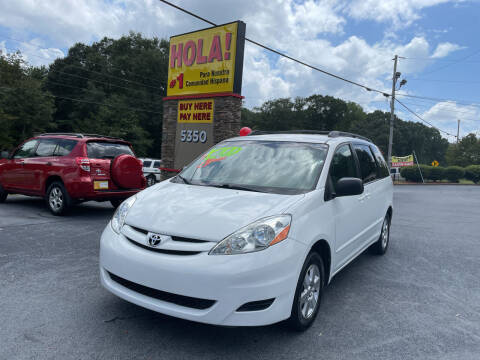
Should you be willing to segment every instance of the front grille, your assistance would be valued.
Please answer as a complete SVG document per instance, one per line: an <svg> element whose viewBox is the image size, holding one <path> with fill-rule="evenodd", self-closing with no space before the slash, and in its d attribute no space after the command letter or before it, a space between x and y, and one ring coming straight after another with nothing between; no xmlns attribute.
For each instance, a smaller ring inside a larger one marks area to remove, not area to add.
<svg viewBox="0 0 480 360"><path fill-rule="evenodd" d="M128 241L134 245L150 251L164 254L186 256L199 254L203 252L208 252L217 244L215 242L193 238L177 236L172 236L165 242L162 241L157 247L151 247L148 243L148 238L149 230L125 224L122 230L122 233ZM169 234L162 234L167 236Z"/></svg>
<svg viewBox="0 0 480 360"><path fill-rule="evenodd" d="M160 253L174 255L184 255L182 256L191 255L196 255L202 253L199 251L191 251L175 250L171 250L156 248L150 247L139 243L127 237L125 238L131 243L144 249L155 252Z"/></svg>
<svg viewBox="0 0 480 360"><path fill-rule="evenodd" d="M273 302L276 299L273 298L269 299L245 303L236 310L237 312L258 311L267 309Z"/></svg>
<svg viewBox="0 0 480 360"><path fill-rule="evenodd" d="M171 293L159 290L154 289L146 286L135 283L108 272L111 279L115 282L133 291L152 298L182 306L202 310L207 309L214 305L216 301L212 300L190 297Z"/></svg>

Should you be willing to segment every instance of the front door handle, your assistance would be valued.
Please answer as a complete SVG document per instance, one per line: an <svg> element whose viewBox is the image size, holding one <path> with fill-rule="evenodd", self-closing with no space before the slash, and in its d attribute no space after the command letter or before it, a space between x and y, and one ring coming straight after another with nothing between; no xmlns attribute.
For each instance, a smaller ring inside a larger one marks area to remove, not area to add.
<svg viewBox="0 0 480 360"><path fill-rule="evenodd" d="M47 166L51 166L53 164L51 162L47 162L46 164Z"/></svg>

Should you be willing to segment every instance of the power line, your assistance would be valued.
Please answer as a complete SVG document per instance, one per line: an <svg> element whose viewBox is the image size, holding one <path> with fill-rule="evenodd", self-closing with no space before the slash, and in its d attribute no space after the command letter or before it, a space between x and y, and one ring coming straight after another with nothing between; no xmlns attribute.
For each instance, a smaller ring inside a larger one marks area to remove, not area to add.
<svg viewBox="0 0 480 360"><path fill-rule="evenodd" d="M150 81L152 81L152 79L136 74L133 72L124 69L119 67L114 66L110 64L106 64L114 69L117 69L121 71L130 73L137 77ZM143 86L147 86L152 87L158 89L158 87L149 86L149 85L143 83L132 81L133 80L124 79L111 75L107 75L102 73L96 72L102 75L109 76L113 78L116 78L120 80L138 84ZM6 39L11 40L17 42L21 44L23 44L26 42L20 40L5 36L2 36L3 39ZM82 67L77 66L69 64L67 64L74 67L81 68L82 70L94 72L96 71L85 69ZM105 64L103 64L95 62L89 60L88 62L95 65L104 66ZM30 55L39 58L46 61L45 57L37 56L39 55L29 54ZM39 46L35 45L36 49L41 49ZM10 49L6 48L6 49L10 51L14 49Z"/></svg>
<svg viewBox="0 0 480 360"><path fill-rule="evenodd" d="M409 82L416 81L435 82L455 83L464 84L476 84L480 83L480 81L474 81L456 80L450 80L432 79L414 78L412 79L410 79Z"/></svg>
<svg viewBox="0 0 480 360"><path fill-rule="evenodd" d="M60 70L49 69L48 72L52 72L74 77L83 79L94 82L103 84L114 87L136 92L141 92L140 90L129 87L113 84L112 83L98 80L83 76L75 74L68 73Z"/></svg>
<svg viewBox="0 0 480 360"><path fill-rule="evenodd" d="M312 69L320 72L324 74L357 86L363 88L368 91L372 91L380 93L386 96L391 96L387 93L367 86L332 73L321 69L317 67L283 53L246 37L245 40L264 49L283 57ZM213 26L217 26L217 24L211 21L196 14L176 5L169 2L165 0L158 0L164 3L191 16L196 18L209 24Z"/></svg>
<svg viewBox="0 0 480 360"><path fill-rule="evenodd" d="M85 103L94 104L102 106L110 107L115 109L119 109L119 106L115 105L111 105L97 102L71 98L62 96L54 95L41 92L43 93L39 93L39 95L44 96L69 100L77 102ZM131 107L123 106L122 108L134 111L141 111L156 114L162 114L162 113L144 109L140 108L133 108ZM13 90L19 89L23 89L24 88L16 87L10 87L2 86L0 89Z"/></svg>
<svg viewBox="0 0 480 360"><path fill-rule="evenodd" d="M472 121L480 121L480 120L479 116L475 115L470 112L466 111L462 111L447 109L449 108L445 109L443 107L441 108L435 108L436 112L441 113L447 113L456 115L456 117L460 117L467 120ZM408 105L422 107L422 111L428 111L433 108L432 107L425 104L420 104L416 102L406 102L404 103Z"/></svg>
<svg viewBox="0 0 480 360"><path fill-rule="evenodd" d="M429 125L433 128L439 131L451 136L456 136L452 134L451 134L446 131L440 129L435 126L429 122L425 120L421 117L419 115L404 104L402 102L395 98L395 100L407 110L423 122Z"/></svg>
<svg viewBox="0 0 480 360"><path fill-rule="evenodd" d="M433 61L438 62L436 61L445 62L456 63L462 60L460 59L456 59L452 60L433 58L425 58L417 57L413 58L409 57L404 57L401 59L417 61ZM465 63L480 63L480 60L476 61L462 61Z"/></svg>
<svg viewBox="0 0 480 360"><path fill-rule="evenodd" d="M473 101L451 99L437 98L420 96L407 94L402 93L398 93L395 95L400 96L427 100L435 102L456 102L456 103L465 105L478 107L480 104Z"/></svg>
<svg viewBox="0 0 480 360"><path fill-rule="evenodd" d="M48 80L48 84L54 84L60 86L72 88L81 90L85 92L90 93L97 95L98 95L98 93L92 90L87 89L82 87L72 85L64 83L61 83L50 80ZM135 100L141 102L145 104L152 105L154 106L156 104L152 102L147 100L143 100L139 98L135 98ZM0 71L1 72L2 72L1 68ZM4 71L3 71L4 73L6 72Z"/></svg>
<svg viewBox="0 0 480 360"><path fill-rule="evenodd" d="M447 64L443 66L428 72L423 73L425 74L429 74L442 70L455 64L457 64L479 53L480 53L480 49L470 54L451 63Z"/></svg>

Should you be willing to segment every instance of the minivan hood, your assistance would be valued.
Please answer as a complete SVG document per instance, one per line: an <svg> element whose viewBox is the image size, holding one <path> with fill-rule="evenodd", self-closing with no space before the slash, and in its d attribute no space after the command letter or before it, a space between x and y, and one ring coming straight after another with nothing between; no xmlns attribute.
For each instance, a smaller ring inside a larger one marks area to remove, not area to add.
<svg viewBox="0 0 480 360"><path fill-rule="evenodd" d="M211 241L219 241L239 229L262 217L282 214L293 204L303 198L305 194L293 195L286 195L245 191L174 183L170 181L165 181L140 193L137 200L128 213L125 223L139 228L162 234L179 236Z"/></svg>

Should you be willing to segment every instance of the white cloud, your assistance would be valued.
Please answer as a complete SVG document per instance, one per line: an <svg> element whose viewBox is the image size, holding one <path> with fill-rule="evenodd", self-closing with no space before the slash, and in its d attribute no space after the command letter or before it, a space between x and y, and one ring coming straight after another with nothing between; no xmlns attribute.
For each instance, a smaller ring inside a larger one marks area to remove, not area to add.
<svg viewBox="0 0 480 360"><path fill-rule="evenodd" d="M447 56L451 53L458 50L464 49L466 48L459 45L448 42L444 42L446 43L442 43L438 44L432 56L430 57L435 58L442 58Z"/></svg>
<svg viewBox="0 0 480 360"><path fill-rule="evenodd" d="M306 62L360 83L389 92L391 82L392 58L394 54L410 57L430 57L430 44L423 35L402 42L393 36L371 44L359 36L343 36L348 15L360 19L371 19L375 21L410 23L420 16L419 10L448 0L386 0L382 1L358 0L348 3L343 0L307 0L302 3L295 0L247 0L243 1L227 0L176 0L175 3L220 24L242 18L247 24L247 36ZM25 41L17 45L30 62L36 65L49 63L54 57L64 55L62 51L77 42L89 43L105 36L117 38L131 30L140 32L147 36L168 37L172 35L206 27L204 23L178 11L156 0L53 0L47 1L19 0L13 1L1 0L0 24L10 30L11 36ZM316 93L330 95L357 102L369 109L372 101L384 101L384 97L324 75L248 44L246 50L244 69L243 90L248 108L256 106L268 99L283 97L306 96ZM420 72L429 62L401 62L401 71L407 74ZM437 47L438 51L454 51L456 44L444 43Z"/></svg>
<svg viewBox="0 0 480 360"><path fill-rule="evenodd" d="M450 2L455 3L463 1L461 0L358 0L350 1L346 0L345 12L352 17L362 20L373 20L379 22L390 22L393 28L400 28L408 26L421 17L421 10L425 8L430 7L444 3Z"/></svg>
<svg viewBox="0 0 480 360"><path fill-rule="evenodd" d="M480 107L472 105L462 105L452 101L446 101L442 102L438 102L422 114L423 118L439 128L451 134L457 134L457 120L461 119L460 134L461 137L471 133L475 133L480 131Z"/></svg>

